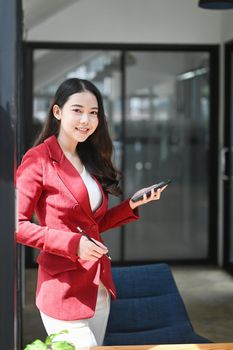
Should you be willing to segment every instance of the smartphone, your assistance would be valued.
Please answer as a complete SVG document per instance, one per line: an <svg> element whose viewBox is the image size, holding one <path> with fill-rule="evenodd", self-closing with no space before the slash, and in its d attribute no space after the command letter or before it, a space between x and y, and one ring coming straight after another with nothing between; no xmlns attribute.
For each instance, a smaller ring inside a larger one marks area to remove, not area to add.
<svg viewBox="0 0 233 350"><path fill-rule="evenodd" d="M148 189L144 192L133 197L130 199L134 202L136 202L143 199L143 195L146 194L147 198L151 195L151 191L152 189L156 190L165 186L169 184L171 181L169 178L168 180L162 181L158 183L153 185Z"/></svg>

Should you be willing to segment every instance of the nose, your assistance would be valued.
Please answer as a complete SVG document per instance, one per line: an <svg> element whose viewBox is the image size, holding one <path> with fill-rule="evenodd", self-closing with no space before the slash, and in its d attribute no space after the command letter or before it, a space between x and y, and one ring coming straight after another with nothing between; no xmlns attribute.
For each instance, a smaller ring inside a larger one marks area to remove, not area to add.
<svg viewBox="0 0 233 350"><path fill-rule="evenodd" d="M88 115L86 113L82 113L80 117L80 123L85 124L87 124L89 120Z"/></svg>

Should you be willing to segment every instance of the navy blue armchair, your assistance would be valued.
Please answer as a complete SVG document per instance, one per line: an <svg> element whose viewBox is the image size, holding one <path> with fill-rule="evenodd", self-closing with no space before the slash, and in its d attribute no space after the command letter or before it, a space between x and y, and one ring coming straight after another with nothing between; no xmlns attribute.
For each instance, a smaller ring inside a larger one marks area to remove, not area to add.
<svg viewBox="0 0 233 350"><path fill-rule="evenodd" d="M113 276L116 286L118 298L116 301L111 301L111 305L110 314L105 337L104 345L123 345L162 344L209 343L211 342L195 333L191 324L183 302L176 285L169 266L166 264L155 264L149 265L123 267L113 267Z"/></svg>

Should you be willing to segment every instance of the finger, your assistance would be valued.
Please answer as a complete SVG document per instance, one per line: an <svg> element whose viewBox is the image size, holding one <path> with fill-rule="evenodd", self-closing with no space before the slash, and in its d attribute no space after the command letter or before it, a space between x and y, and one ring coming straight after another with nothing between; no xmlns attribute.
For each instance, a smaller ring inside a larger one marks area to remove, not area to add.
<svg viewBox="0 0 233 350"><path fill-rule="evenodd" d="M98 258L93 255L88 255L86 258L86 260L93 261L97 261L100 259Z"/></svg>
<svg viewBox="0 0 233 350"><path fill-rule="evenodd" d="M158 189L156 192L156 199L155 197L156 200L160 199L161 191L161 189Z"/></svg>
<svg viewBox="0 0 233 350"><path fill-rule="evenodd" d="M142 202L145 203L146 203L148 199L146 193L143 194L143 198Z"/></svg>
<svg viewBox="0 0 233 350"><path fill-rule="evenodd" d="M101 242L95 239L92 240L95 241L96 244L100 247L106 250L108 250L108 248Z"/></svg>
<svg viewBox="0 0 233 350"><path fill-rule="evenodd" d="M107 254L108 251L103 253L99 253L98 251L94 250L88 255L93 259L97 259L97 260L101 258L102 258L102 256Z"/></svg>
<svg viewBox="0 0 233 350"><path fill-rule="evenodd" d="M83 256L80 257L84 260L91 261L98 261L99 259L93 255L91 254L86 254L88 253L84 254Z"/></svg>
<svg viewBox="0 0 233 350"><path fill-rule="evenodd" d="M154 187L152 190L151 188L151 193L148 199L148 201L157 200L159 197L160 196L159 189L155 190Z"/></svg>
<svg viewBox="0 0 233 350"><path fill-rule="evenodd" d="M91 247L91 252L93 255L93 252L96 252L102 256L102 255L107 253L108 251L107 247L104 246L104 245L99 242L98 242L97 245L93 243ZM99 243L102 245L100 247Z"/></svg>
<svg viewBox="0 0 233 350"><path fill-rule="evenodd" d="M153 199L154 199L155 195L156 197L156 192L154 188L151 190L151 193L150 198Z"/></svg>
<svg viewBox="0 0 233 350"><path fill-rule="evenodd" d="M94 249L91 245L88 250L83 254L83 258L87 260L97 261L98 259L102 257L103 254L101 254L95 250L95 247Z"/></svg>
<svg viewBox="0 0 233 350"><path fill-rule="evenodd" d="M91 261L95 261L95 262L99 260L100 259L92 255L90 258Z"/></svg>
<svg viewBox="0 0 233 350"><path fill-rule="evenodd" d="M106 252L102 253L97 252L99 251L93 250L91 254L93 256L99 259L100 258L104 255L106 254Z"/></svg>
<svg viewBox="0 0 233 350"><path fill-rule="evenodd" d="M85 251L83 251L83 254L82 254L85 259L89 259L94 256L94 258L98 259L103 256L102 255L107 253L109 251L106 249L101 248L103 247L99 247L94 243L88 240L87 244L86 245Z"/></svg>
<svg viewBox="0 0 233 350"><path fill-rule="evenodd" d="M160 197L160 189L154 190L155 189L151 190L151 195L149 200L151 201L152 200L158 200Z"/></svg>

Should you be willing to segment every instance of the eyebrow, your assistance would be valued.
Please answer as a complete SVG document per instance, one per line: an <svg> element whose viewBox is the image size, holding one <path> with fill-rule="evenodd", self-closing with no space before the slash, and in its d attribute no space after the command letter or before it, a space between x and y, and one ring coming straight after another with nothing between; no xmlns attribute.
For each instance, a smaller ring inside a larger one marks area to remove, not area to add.
<svg viewBox="0 0 233 350"><path fill-rule="evenodd" d="M84 106L78 104L74 104L70 106L73 107L79 107L84 108ZM98 110L98 107L92 107L89 109L94 109Z"/></svg>

